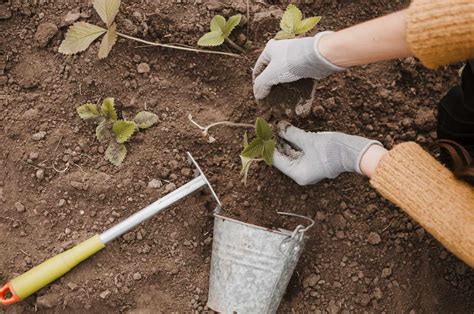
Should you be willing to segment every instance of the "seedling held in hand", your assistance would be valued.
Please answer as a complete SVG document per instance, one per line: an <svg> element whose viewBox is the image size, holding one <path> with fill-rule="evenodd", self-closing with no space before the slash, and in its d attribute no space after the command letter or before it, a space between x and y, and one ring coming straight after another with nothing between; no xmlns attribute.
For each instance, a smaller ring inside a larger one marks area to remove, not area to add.
<svg viewBox="0 0 474 314"><path fill-rule="evenodd" d="M67 55L77 53L85 50L98 38L103 35L98 54L100 59L107 57L112 48L116 42L118 36L150 45L188 51L237 56L236 54L214 51L210 51L168 44L164 44L147 41L117 32L117 26L114 21L120 7L121 0L94 0L93 7L107 27L105 28L85 22L75 22L68 30L63 41L58 50L59 52Z"/></svg>
<svg viewBox="0 0 474 314"><path fill-rule="evenodd" d="M100 143L109 143L105 152L106 158L113 164L117 166L121 164L126 156L127 150L125 144L132 136L136 130L149 128L158 121L158 116L152 112L144 111L139 112L132 121L118 120L113 98L105 98L99 109L95 104L87 103L77 108L78 115L84 120L92 120L97 122L96 132L96 136Z"/></svg>
<svg viewBox="0 0 474 314"><path fill-rule="evenodd" d="M210 24L210 29L211 31L203 35L198 41L198 46L209 46L213 47L222 45L225 41L230 44L230 46L242 52L244 50L229 38L229 37L234 28L240 23L241 18L241 14L237 14L226 20L223 16L219 15L214 16Z"/></svg>
<svg viewBox="0 0 474 314"><path fill-rule="evenodd" d="M256 134L256 138L249 143L246 132L244 135L244 139L243 144L244 148L240 156L242 164L241 173L245 185L246 183L250 166L255 161L264 161L267 165L272 166L273 160L273 154L276 146L276 142L273 136L273 132L271 126L262 118L257 118L255 126Z"/></svg>
<svg viewBox="0 0 474 314"><path fill-rule="evenodd" d="M280 26L281 30L276 34L275 39L289 39L294 38L298 35L301 35L311 30L318 24L321 19L319 16L315 17L311 17L303 19L303 15L300 9L293 4L289 4L280 21Z"/></svg>

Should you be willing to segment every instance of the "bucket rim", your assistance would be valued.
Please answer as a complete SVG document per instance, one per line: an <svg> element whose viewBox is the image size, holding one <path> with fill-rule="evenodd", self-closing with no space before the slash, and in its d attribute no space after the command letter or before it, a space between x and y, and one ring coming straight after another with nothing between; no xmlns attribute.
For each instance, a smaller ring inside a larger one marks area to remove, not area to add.
<svg viewBox="0 0 474 314"><path fill-rule="evenodd" d="M285 229L280 228L278 229L271 229L253 224L244 222L233 218L227 217L217 213L214 213L213 215L224 220L229 220L235 223L247 226L252 228L261 230L269 232L288 237L292 236L293 232ZM306 238L306 234L304 237Z"/></svg>

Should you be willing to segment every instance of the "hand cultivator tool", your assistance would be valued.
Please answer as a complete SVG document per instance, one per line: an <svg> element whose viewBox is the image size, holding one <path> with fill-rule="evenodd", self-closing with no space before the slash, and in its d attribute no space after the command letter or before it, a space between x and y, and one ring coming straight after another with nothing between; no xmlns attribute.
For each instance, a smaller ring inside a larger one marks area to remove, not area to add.
<svg viewBox="0 0 474 314"><path fill-rule="evenodd" d="M80 263L104 248L108 243L124 234L146 220L161 212L173 204L205 186L209 188L220 209L221 204L214 191L204 174L192 156L188 152L189 157L199 171L200 175L181 187L170 193L99 235L96 235L68 250L46 261L25 273L13 279L0 289L0 304L7 305L15 303L26 298L59 278L68 272Z"/></svg>

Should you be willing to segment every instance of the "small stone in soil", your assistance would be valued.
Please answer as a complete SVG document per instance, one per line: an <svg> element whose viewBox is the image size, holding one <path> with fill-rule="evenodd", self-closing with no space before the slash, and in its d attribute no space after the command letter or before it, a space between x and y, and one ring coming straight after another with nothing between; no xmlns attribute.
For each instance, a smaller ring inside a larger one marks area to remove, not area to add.
<svg viewBox="0 0 474 314"><path fill-rule="evenodd" d="M138 281L142 279L142 275L138 272L137 272L133 274L133 279L136 281Z"/></svg>
<svg viewBox="0 0 474 314"><path fill-rule="evenodd" d="M388 268L384 268L382 271L382 275L381 273L382 278L387 278L391 276L392 274L392 269L390 267L386 267Z"/></svg>
<svg viewBox="0 0 474 314"><path fill-rule="evenodd" d="M137 68L137 72L141 74L145 73L149 73L150 71L150 67L147 63L143 63L143 62L139 64L138 64Z"/></svg>
<svg viewBox="0 0 474 314"><path fill-rule="evenodd" d="M312 287L316 286L319 280L321 279L319 275L312 273L314 274L311 274L307 277L305 278L303 282L303 286L306 288L307 287Z"/></svg>
<svg viewBox="0 0 474 314"><path fill-rule="evenodd" d="M42 140L46 136L46 132L45 131L41 131L39 132L38 132L32 135L32 139L36 141Z"/></svg>
<svg viewBox="0 0 474 314"><path fill-rule="evenodd" d="M169 193L175 190L176 189L176 185L174 183L170 183L165 186L165 191L163 192L168 193Z"/></svg>
<svg viewBox="0 0 474 314"><path fill-rule="evenodd" d="M65 15L61 23L61 26L68 26L72 24L78 20L81 16L80 12L72 12L72 11Z"/></svg>
<svg viewBox="0 0 474 314"><path fill-rule="evenodd" d="M37 152L30 152L29 157L31 160L35 160L39 157L39 153Z"/></svg>
<svg viewBox="0 0 474 314"><path fill-rule="evenodd" d="M75 290L79 288L80 287L76 284L71 282L70 281L67 285L70 289L74 291Z"/></svg>
<svg viewBox="0 0 474 314"><path fill-rule="evenodd" d="M66 204L66 200L64 199L60 199L58 203L58 207L62 207Z"/></svg>
<svg viewBox="0 0 474 314"><path fill-rule="evenodd" d="M14 205L17 211L17 212L22 213L26 211L26 209L24 205L20 202L16 202Z"/></svg>
<svg viewBox="0 0 474 314"><path fill-rule="evenodd" d="M106 291L101 292L99 296L101 297L99 298L106 299L109 295L110 297L111 292L108 290L104 290Z"/></svg>
<svg viewBox="0 0 474 314"><path fill-rule="evenodd" d="M381 239L380 235L374 232L370 232L368 238L368 242L372 245L377 245L377 244L381 243Z"/></svg>
<svg viewBox="0 0 474 314"><path fill-rule="evenodd" d="M160 180L156 179L152 179L148 184L148 188L151 188L156 189L161 187L162 186L162 182Z"/></svg>
<svg viewBox="0 0 474 314"><path fill-rule="evenodd" d="M46 47L49 42L54 36L57 33L58 29L56 25L52 23L43 23L39 25L35 34L35 39L39 47L44 48L42 47Z"/></svg>
<svg viewBox="0 0 474 314"><path fill-rule="evenodd" d="M36 301L37 306L41 308L52 308L57 306L58 304L58 300L59 296L53 293L45 295L42 296L39 296Z"/></svg>
<svg viewBox="0 0 474 314"><path fill-rule="evenodd" d="M44 169L38 169L35 174L37 179L41 181L42 180L44 179Z"/></svg>

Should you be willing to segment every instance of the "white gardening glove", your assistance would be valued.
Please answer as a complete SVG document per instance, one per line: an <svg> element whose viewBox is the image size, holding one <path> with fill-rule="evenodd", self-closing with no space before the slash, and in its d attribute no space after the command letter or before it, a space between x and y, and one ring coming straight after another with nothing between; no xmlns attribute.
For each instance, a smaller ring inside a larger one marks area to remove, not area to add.
<svg viewBox="0 0 474 314"><path fill-rule="evenodd" d="M318 49L319 39L331 32L320 32L316 36L312 37L301 38L285 40L270 40L267 44L264 50L258 59L253 70L254 90L255 99L259 100L265 98L269 93L272 86L277 84L290 82L305 78L321 79L335 72L339 72L345 70L344 68L334 65L323 56L320 53Z"/></svg>
<svg viewBox="0 0 474 314"><path fill-rule="evenodd" d="M362 174L360 167L360 162L362 157L371 145L383 145L379 142L358 136L354 136L338 132L306 132L284 121L277 124L279 136L298 148L303 152L297 159L292 159L276 150L273 156L273 165L300 185L304 185L313 184L327 178L334 178L344 172L355 172Z"/></svg>

